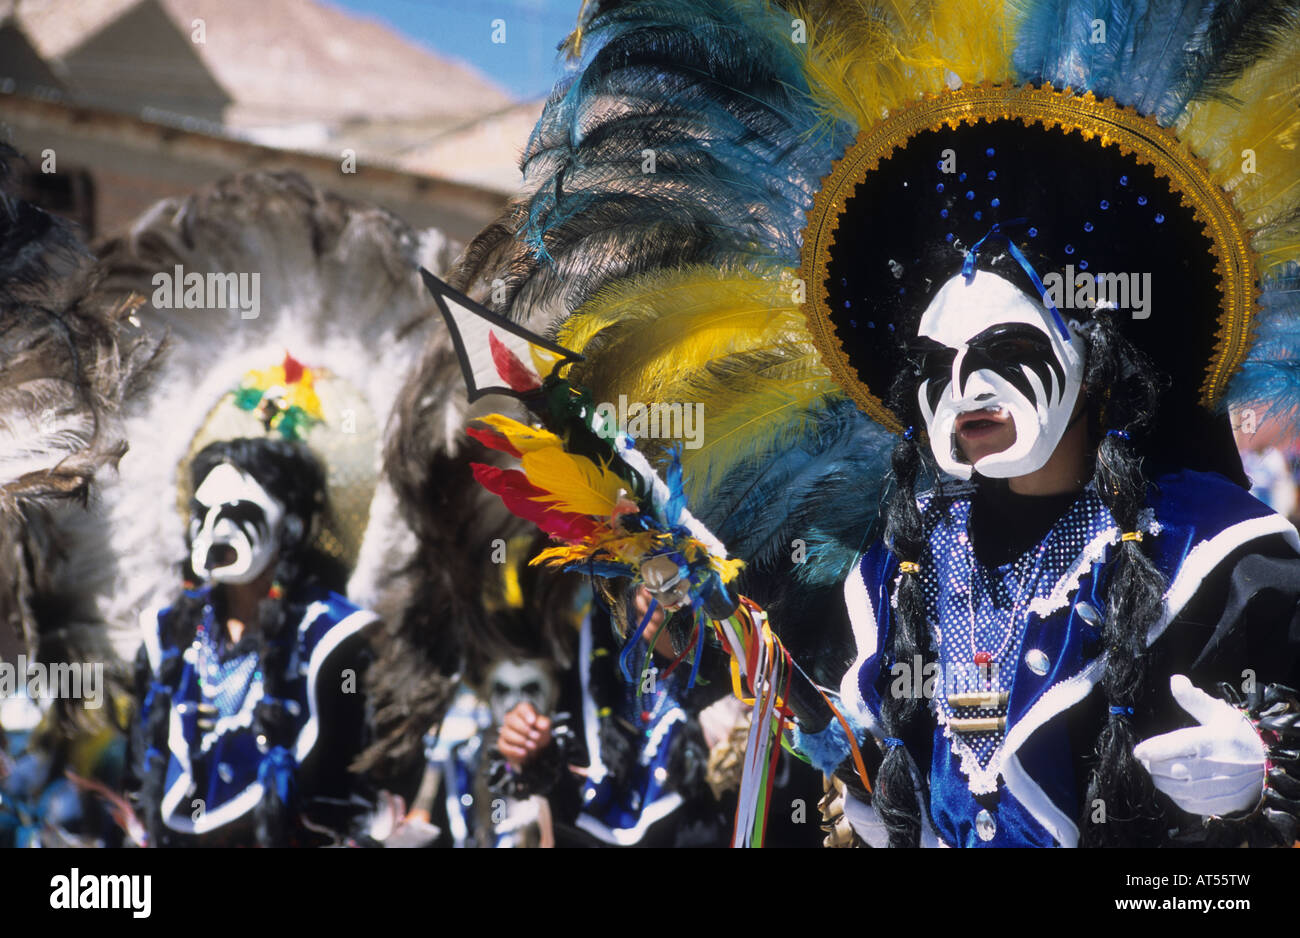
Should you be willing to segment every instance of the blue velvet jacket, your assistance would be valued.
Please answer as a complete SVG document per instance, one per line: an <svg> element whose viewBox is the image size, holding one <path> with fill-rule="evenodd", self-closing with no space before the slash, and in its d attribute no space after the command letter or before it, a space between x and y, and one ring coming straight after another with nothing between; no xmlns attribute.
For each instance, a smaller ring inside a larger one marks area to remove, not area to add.
<svg viewBox="0 0 1300 938"><path fill-rule="evenodd" d="M1108 563L1121 534L1111 521L1058 586L1060 600L1028 613L1010 685L1006 729L1000 757L994 836L986 841L977 835L974 819L981 809L937 720L903 742L919 767L929 766L928 776L920 780L924 844L955 846L1076 846L1080 837L1076 821L1083 811L1077 742L1072 743L1069 721L1073 710L1089 700L1105 668L1100 631L1079 612L1104 611ZM1283 552L1300 551L1296 528L1240 487L1216 474L1185 471L1157 479L1148 500L1152 528L1144 546L1168 583L1163 614L1150 631L1147 642L1153 649L1165 633L1188 629L1187 654L1163 654L1157 659L1171 667L1188 668L1203 657L1207 639L1223 647L1225 635L1205 635L1201 625L1183 625L1180 615L1223 561L1268 540L1286 545ZM844 589L857 645L857 659L842 681L841 698L878 739L884 735L879 725L882 693L888 693L892 679L886 654L899 561L879 542L862 556ZM867 840L879 844L883 831L870 809L859 803L846 813ZM1177 728L1159 721L1177 717L1168 710L1160 718L1135 727L1145 737ZM1032 670L1026 663L1025 648L1041 652ZM1167 683L1169 673L1148 672L1151 680ZM1230 639L1245 648L1240 634ZM1181 640L1171 633L1164 644Z"/></svg>
<svg viewBox="0 0 1300 938"><path fill-rule="evenodd" d="M156 685L145 699L139 721L146 726L160 685L156 684L160 665L165 656L180 655L185 662L171 691L167 770L161 805L162 821L173 831L195 835L208 834L246 817L262 798L263 782L260 773L264 755L254 735L255 708L263 696L261 666L256 649L219 653L213 635L211 605L204 608L205 628L186 649L167 644L161 627L171 607L161 610L144 623L144 646ZM289 667L294 674L287 699L297 730L291 753L296 765L303 765L330 729L320 724L323 695L340 693L339 674L325 665L346 640L377 619L376 613L360 609L338 594L322 590L306 604Z"/></svg>

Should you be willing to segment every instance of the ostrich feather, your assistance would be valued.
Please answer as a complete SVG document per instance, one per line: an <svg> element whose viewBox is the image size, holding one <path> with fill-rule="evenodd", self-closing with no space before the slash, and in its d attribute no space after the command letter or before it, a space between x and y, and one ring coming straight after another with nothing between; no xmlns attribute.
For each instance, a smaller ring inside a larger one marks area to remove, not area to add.
<svg viewBox="0 0 1300 938"><path fill-rule="evenodd" d="M69 532L84 525L106 479L126 448L119 412L123 395L149 372L156 349L142 340L128 322L129 306L102 301L95 292L94 258L70 224L11 194L13 150L0 143L0 558L0 657L11 659L20 651L46 664L104 661L107 699L119 693L124 675L95 606L78 587L88 575L98 575L105 565L77 552L83 543ZM54 703L53 723L60 735L105 727L111 707L95 712L71 700Z"/></svg>
<svg viewBox="0 0 1300 938"><path fill-rule="evenodd" d="M1244 71L1286 47L1297 5L1294 0L1204 0L1190 3L1174 0L1008 0L1015 29L1015 64L1019 80L1052 84L1115 99L1167 125L1176 122L1194 101L1231 98L1230 87ZM1105 42L1094 42L1100 28L1105 30Z"/></svg>
<svg viewBox="0 0 1300 938"><path fill-rule="evenodd" d="M1260 420L1274 415L1295 423L1300 422L1300 263L1291 262L1266 279L1257 326L1256 340L1240 370L1229 386L1228 403L1235 408L1254 410Z"/></svg>
<svg viewBox="0 0 1300 938"><path fill-rule="evenodd" d="M851 0L845 3L816 5L808 23L808 42L797 45L809 95L822 120L820 125L835 140L837 123L863 131L906 104L959 83L1004 80L1011 71L1009 39L1003 3L935 3L928 0Z"/></svg>
<svg viewBox="0 0 1300 938"><path fill-rule="evenodd" d="M624 281L603 290L560 325L556 341L583 354L586 360L571 367L570 376L589 389L597 400L613 401L621 394L634 401L695 401L696 397L674 397L672 389L682 376L697 373L717 359L784 340L787 335L806 331L803 315L794 298L794 283L773 272L767 275L742 268L690 268L661 271Z"/></svg>
<svg viewBox="0 0 1300 938"><path fill-rule="evenodd" d="M700 0L688 3L655 1L628 5L593 4L582 44L588 59L581 75L556 87L524 155L525 194L471 246L451 282L472 291L499 277L506 285L494 308L534 323L563 317L589 300L606 284L647 271L762 260L787 265L798 262L798 232L818 182L850 139L847 127L809 135L821 123L817 106L808 98L800 48L790 40L790 13L758 0Z"/></svg>
<svg viewBox="0 0 1300 938"><path fill-rule="evenodd" d="M136 312L142 333L166 345L154 372L127 400L124 415L131 446L93 524L107 527L112 563L77 589L93 593L103 619L113 626L120 654L130 659L138 646L137 620L151 609L170 602L181 587L177 563L184 551L183 520L177 506L178 470L193 437L211 407L251 369L281 360L286 349L308 365L329 371L353 387L370 412L354 414L357 437L374 439L376 464L384 427L406 374L412 369L425 342L455 358L428 302L417 273L421 262L439 270L447 265L451 246L437 232L417 233L387 211L327 194L293 173L249 173L228 178L191 195L160 201L100 247L101 295L113 303L131 295L145 300ZM178 264L185 273L259 273L261 312L246 320L231 298L230 308L175 308L156 305L155 273L172 274ZM382 606L390 571L404 567L413 539L401 516L392 517L392 493L380 485L371 504L389 521L360 548L351 590L357 600ZM465 403L449 386L430 401L430 408L455 414L456 435L438 437L441 446L454 446Z"/></svg>
<svg viewBox="0 0 1300 938"><path fill-rule="evenodd" d="M1300 162L1295 155L1300 142L1300 12L1293 8L1284 20L1288 39L1274 53L1245 69L1220 97L1193 103L1178 124L1178 132L1208 164L1215 180L1232 196L1234 204L1253 233L1252 246L1259 254L1264 274L1279 264L1300 258ZM1240 101L1251 101L1250 107L1241 106Z"/></svg>

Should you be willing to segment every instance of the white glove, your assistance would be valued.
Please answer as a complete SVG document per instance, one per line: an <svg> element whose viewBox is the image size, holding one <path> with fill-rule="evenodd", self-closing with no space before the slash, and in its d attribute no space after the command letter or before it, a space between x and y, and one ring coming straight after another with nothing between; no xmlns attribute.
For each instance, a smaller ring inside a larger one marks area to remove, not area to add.
<svg viewBox="0 0 1300 938"><path fill-rule="evenodd" d="M1167 795L1182 809L1200 816L1220 816L1252 809L1258 805L1265 781L1266 747L1245 713L1193 686L1185 675L1172 675L1169 688L1178 704L1202 725L1178 730L1142 741L1134 748L1134 755L1152 776L1155 787Z"/></svg>

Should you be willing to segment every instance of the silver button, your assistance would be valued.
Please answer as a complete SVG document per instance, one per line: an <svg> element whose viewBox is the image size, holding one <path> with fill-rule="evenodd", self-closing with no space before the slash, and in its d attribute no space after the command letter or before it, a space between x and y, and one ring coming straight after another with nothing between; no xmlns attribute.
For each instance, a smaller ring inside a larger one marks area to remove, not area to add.
<svg viewBox="0 0 1300 938"><path fill-rule="evenodd" d="M1041 676L1046 674L1050 667L1050 661L1047 655L1041 649L1032 649L1025 654L1025 662L1028 668L1034 673Z"/></svg>
<svg viewBox="0 0 1300 938"><path fill-rule="evenodd" d="M660 766L655 768L653 775L656 782L661 785L666 783L668 776L667 768Z"/></svg>
<svg viewBox="0 0 1300 938"><path fill-rule="evenodd" d="M985 809L981 809L976 816L975 821L975 826L978 837L983 841L987 842L992 840L996 834L996 823L990 812Z"/></svg>
<svg viewBox="0 0 1300 938"><path fill-rule="evenodd" d="M1081 619L1089 625L1095 628L1101 628L1103 624L1103 618L1097 609L1091 604L1085 601L1076 604L1075 609Z"/></svg>
<svg viewBox="0 0 1300 938"><path fill-rule="evenodd" d="M223 762L218 764L217 769L220 778L225 784L230 784L233 779L233 768L227 763Z"/></svg>

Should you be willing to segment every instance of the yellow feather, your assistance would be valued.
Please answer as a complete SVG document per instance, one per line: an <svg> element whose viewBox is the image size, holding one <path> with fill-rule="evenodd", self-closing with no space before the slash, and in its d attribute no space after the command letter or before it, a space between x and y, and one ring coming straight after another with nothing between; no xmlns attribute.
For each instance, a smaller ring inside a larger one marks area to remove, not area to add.
<svg viewBox="0 0 1300 938"><path fill-rule="evenodd" d="M559 545L545 549L530 561L530 565L537 566L547 566L566 565L583 562L591 556L593 549L590 545Z"/></svg>
<svg viewBox="0 0 1300 938"><path fill-rule="evenodd" d="M801 15L808 27L807 43L796 46L814 100L820 104L828 120L849 120L863 130L875 125L889 113L927 94L940 92L957 80L965 84L1003 80L1011 76L1011 30L1003 0L991 0L936 3L931 0L854 0L835 2L812 0Z"/></svg>
<svg viewBox="0 0 1300 938"><path fill-rule="evenodd" d="M540 346L530 343L528 347L534 368L538 375L545 380L561 359L560 355Z"/></svg>
<svg viewBox="0 0 1300 938"><path fill-rule="evenodd" d="M842 398L843 393L823 369L815 351L809 348L805 362L789 362L790 377L755 376L744 390L738 391L722 383L700 395L705 401L702 439L699 448L683 450L682 460L688 499L693 504L706 499L709 486L715 484L735 465L780 445L781 438L802 433L803 423L832 402Z"/></svg>
<svg viewBox="0 0 1300 938"><path fill-rule="evenodd" d="M689 500L705 498L709 482L719 480L729 467L776 443L777 436L797 428L814 410L843 396L816 351L795 294L795 284L789 272L775 267L762 273L697 267L634 278L599 293L561 328L560 342L587 355L587 360L575 366L571 378L591 389L596 402L614 402L623 394L632 402L700 405L702 418L700 446L682 452ZM637 444L652 460L662 457L672 440L644 439Z"/></svg>
<svg viewBox="0 0 1300 938"><path fill-rule="evenodd" d="M711 564L716 571L718 572L723 583L730 583L740 572L745 566L744 561L738 558L721 559L717 558L713 558Z"/></svg>
<svg viewBox="0 0 1300 938"><path fill-rule="evenodd" d="M558 436L544 429L531 427L500 414L490 414L476 419L488 425L506 437L510 444L521 454L549 448L562 448L562 442Z"/></svg>
<svg viewBox="0 0 1300 938"><path fill-rule="evenodd" d="M537 496L537 501L552 504L560 510L608 518L613 514L618 495L624 484L618 476L585 457L567 453L558 448L546 448L524 453L520 465L531 483L547 492L547 496Z"/></svg>
<svg viewBox="0 0 1300 938"><path fill-rule="evenodd" d="M599 292L561 327L558 342L587 356L587 360L573 366L569 378L590 389L596 402L616 403L620 394L640 403L685 401L665 395L682 374L701 371L711 362L806 331L803 314L795 298L796 285L789 272L775 267L760 274L745 270L693 267L652 273L618 283Z"/></svg>
<svg viewBox="0 0 1300 938"><path fill-rule="evenodd" d="M1252 245L1259 254L1263 270L1300 255L1300 221L1291 214L1300 197L1300 47L1300 35L1280 45L1278 53L1256 63L1236 80L1227 92L1236 100L1252 102L1247 108L1223 101L1198 102L1190 106L1176 128L1179 134L1208 165L1216 182L1230 193L1247 226L1255 232Z"/></svg>

